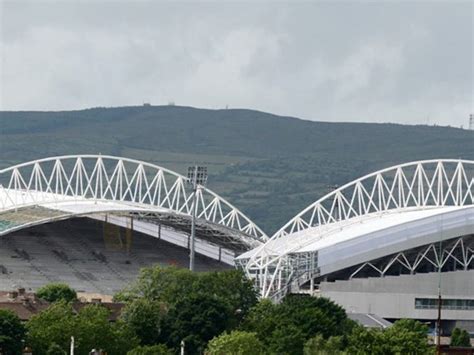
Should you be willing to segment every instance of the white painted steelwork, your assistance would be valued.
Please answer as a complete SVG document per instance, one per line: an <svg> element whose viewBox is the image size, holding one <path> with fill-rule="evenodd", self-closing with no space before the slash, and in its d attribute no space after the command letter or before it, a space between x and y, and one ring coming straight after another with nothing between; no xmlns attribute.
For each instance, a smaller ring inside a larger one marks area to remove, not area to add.
<svg viewBox="0 0 474 355"><path fill-rule="evenodd" d="M256 283L262 297L277 299L283 296L294 282L301 284L310 280L315 276L337 271L338 268L346 267L381 256L377 252L395 252L404 250L423 242L430 243L442 233L470 233L474 232L474 161L445 159L413 162L395 166L372 173L351 182L329 193L303 210L280 229L265 244L239 256L235 261ZM429 229L429 223L435 223L434 230ZM410 240L411 231L417 239ZM392 235L387 232L390 226ZM384 249L379 245L390 246Z"/></svg>
<svg viewBox="0 0 474 355"><path fill-rule="evenodd" d="M70 216L113 211L126 211L167 216L171 223L175 220L188 221L192 214L194 193L186 188L186 177L159 166L141 161L104 155L74 155L47 158L13 166L0 171L0 220L2 214L39 207L64 212L62 219ZM242 239L242 244L252 247L260 244L268 239L264 232L238 209L207 188L200 186L196 191L196 214L199 222L204 230L218 229L221 236L227 232ZM55 220L56 216L35 221L26 220L21 223L2 226L0 221L0 235L34 224Z"/></svg>
<svg viewBox="0 0 474 355"><path fill-rule="evenodd" d="M388 257L378 262L369 261L364 263L355 269L355 271L350 275L349 279L356 277L365 269L369 269L382 277L386 276L389 271L395 267L400 267L412 274L416 273L418 268L427 264L436 270L445 267L450 261L465 271L469 268L474 259L474 250L468 240L468 237L459 237L448 241L451 243L441 243L441 251L439 242L432 243L428 245L425 245L414 253L408 253L403 251Z"/></svg>

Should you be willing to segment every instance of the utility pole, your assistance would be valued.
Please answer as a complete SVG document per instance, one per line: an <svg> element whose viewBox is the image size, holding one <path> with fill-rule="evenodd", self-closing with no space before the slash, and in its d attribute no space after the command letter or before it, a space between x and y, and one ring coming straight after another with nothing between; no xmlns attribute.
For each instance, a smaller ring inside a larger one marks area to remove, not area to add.
<svg viewBox="0 0 474 355"><path fill-rule="evenodd" d="M74 336L71 336L70 351L70 355L74 355Z"/></svg>
<svg viewBox="0 0 474 355"><path fill-rule="evenodd" d="M189 270L194 272L195 246L195 228L197 208L197 193L200 188L207 182L207 167L194 165L196 166L189 167L188 170L187 183L192 186L193 193L192 216L191 232L190 249L190 257Z"/></svg>
<svg viewBox="0 0 474 355"><path fill-rule="evenodd" d="M439 246L438 269L438 313L436 325L436 351L438 355L441 355L441 312L442 306L441 285L441 271L443 263L442 261L443 257L442 252L442 240L440 236Z"/></svg>

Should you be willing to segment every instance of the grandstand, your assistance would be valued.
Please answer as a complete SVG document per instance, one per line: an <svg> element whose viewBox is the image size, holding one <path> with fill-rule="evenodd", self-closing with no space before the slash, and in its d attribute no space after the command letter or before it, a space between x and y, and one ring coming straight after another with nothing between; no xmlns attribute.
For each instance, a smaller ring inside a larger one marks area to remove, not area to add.
<svg viewBox="0 0 474 355"><path fill-rule="evenodd" d="M142 233L134 232L133 237L126 241L126 233L124 229L89 218L77 218L69 220L36 226L9 234L0 238L0 290L10 290L24 287L28 290L33 290L52 282L63 282L68 284L79 292L85 292L112 295L134 281L138 275L140 268L153 265L188 267L189 261L189 253L187 249ZM231 267L226 264L198 254L196 258L196 271L221 270Z"/></svg>

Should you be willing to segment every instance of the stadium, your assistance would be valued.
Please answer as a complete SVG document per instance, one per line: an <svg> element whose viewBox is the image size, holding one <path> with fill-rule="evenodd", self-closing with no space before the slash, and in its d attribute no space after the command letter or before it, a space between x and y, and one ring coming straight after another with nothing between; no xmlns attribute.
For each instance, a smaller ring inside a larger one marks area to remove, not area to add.
<svg viewBox="0 0 474 355"><path fill-rule="evenodd" d="M7 290L20 286L33 290L52 281L66 282L79 291L111 295L129 284L137 275L141 267L153 264L187 266L191 218L194 207L197 215L196 237L197 271L238 267L253 281L261 296L277 302L288 293L307 293L329 297L351 313L364 315L376 323L410 317L433 323L437 316L438 287L443 297L442 306L443 328L448 331L456 326L474 330L474 162L463 160L434 160L406 163L369 174L336 189L307 207L270 237L233 205L202 185L193 193L182 175L146 162L109 156L84 155L47 158L14 166L0 171L0 231L1 241L0 289Z"/></svg>
<svg viewBox="0 0 474 355"><path fill-rule="evenodd" d="M382 323L379 317L386 319L414 318L431 323L437 319L439 287L442 297L442 326L448 333L454 326L463 327L474 333L474 162L459 160L430 160L403 164L372 173L351 182L329 193L300 212L263 245L237 257L236 262L255 282L262 296L278 301L286 294L304 292L329 297L350 312L368 315L374 323Z"/></svg>
<svg viewBox="0 0 474 355"><path fill-rule="evenodd" d="M105 156L84 155L47 158L11 167L0 171L0 236L2 259L0 267L0 290L9 290L19 287L34 290L49 282L66 282L79 291L110 295L120 290L136 278L140 268L155 264L188 267L188 253L193 197L193 191L187 186L185 177L158 166L134 160ZM254 223L228 202L208 189L201 187L196 190L196 270L231 268L234 264L234 257L263 243L268 238Z"/></svg>

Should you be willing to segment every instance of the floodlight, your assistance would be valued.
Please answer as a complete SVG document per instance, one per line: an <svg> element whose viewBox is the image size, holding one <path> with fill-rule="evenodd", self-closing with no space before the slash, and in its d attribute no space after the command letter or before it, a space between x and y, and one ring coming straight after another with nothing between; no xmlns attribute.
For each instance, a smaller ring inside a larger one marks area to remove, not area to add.
<svg viewBox="0 0 474 355"><path fill-rule="evenodd" d="M187 179L187 183L191 185L193 190L192 220L191 230L190 251L190 260L189 269L194 272L195 239L195 225L197 205L197 190L207 182L207 178L208 176L207 171L207 167L203 166L198 166L194 166L188 167Z"/></svg>

